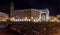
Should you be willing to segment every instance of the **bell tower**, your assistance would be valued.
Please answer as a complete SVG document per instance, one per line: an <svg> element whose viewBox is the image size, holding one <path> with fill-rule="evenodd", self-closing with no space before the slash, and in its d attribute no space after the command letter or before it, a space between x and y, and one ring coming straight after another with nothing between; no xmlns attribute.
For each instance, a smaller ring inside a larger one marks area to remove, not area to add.
<svg viewBox="0 0 60 35"><path fill-rule="evenodd" d="M10 4L10 17L13 17L14 15L14 3L12 1Z"/></svg>

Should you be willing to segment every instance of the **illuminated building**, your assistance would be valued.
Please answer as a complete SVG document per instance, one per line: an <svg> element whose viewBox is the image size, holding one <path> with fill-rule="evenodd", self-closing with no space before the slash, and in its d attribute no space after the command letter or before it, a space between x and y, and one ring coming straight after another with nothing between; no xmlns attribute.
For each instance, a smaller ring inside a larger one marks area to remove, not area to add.
<svg viewBox="0 0 60 35"><path fill-rule="evenodd" d="M57 15L57 22L60 22L60 15Z"/></svg>
<svg viewBox="0 0 60 35"><path fill-rule="evenodd" d="M0 21L7 21L8 17L9 18L8 14L6 14L2 12L0 12Z"/></svg>
<svg viewBox="0 0 60 35"><path fill-rule="evenodd" d="M14 10L14 3L11 3L10 10L11 8L10 15L11 19L12 17L16 18L13 20L20 21L32 21L37 22L41 22L45 21L48 22L49 18L49 10L47 9L28 9L18 10Z"/></svg>
<svg viewBox="0 0 60 35"><path fill-rule="evenodd" d="M57 18L54 16L50 16L49 22L56 22Z"/></svg>

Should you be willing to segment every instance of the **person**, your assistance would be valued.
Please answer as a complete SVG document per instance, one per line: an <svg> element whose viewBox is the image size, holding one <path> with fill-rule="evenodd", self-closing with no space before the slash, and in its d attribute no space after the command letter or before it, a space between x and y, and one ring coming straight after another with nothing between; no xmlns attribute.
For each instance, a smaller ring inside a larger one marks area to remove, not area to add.
<svg viewBox="0 0 60 35"><path fill-rule="evenodd" d="M40 35L40 33L36 31L32 31L34 32L34 35Z"/></svg>
<svg viewBox="0 0 60 35"><path fill-rule="evenodd" d="M24 27L22 27L21 32L20 30L19 35L24 35L25 29L24 31Z"/></svg>

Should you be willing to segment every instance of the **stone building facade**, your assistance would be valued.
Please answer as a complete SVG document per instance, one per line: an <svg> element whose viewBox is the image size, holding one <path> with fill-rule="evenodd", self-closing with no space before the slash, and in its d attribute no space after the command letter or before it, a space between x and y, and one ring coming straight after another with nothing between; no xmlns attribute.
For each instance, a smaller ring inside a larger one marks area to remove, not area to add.
<svg viewBox="0 0 60 35"><path fill-rule="evenodd" d="M48 22L49 18L49 10L47 9L28 9L18 10L14 10L14 5L11 5L14 3L11 3L10 10L11 8L10 16L15 18L16 19L25 19L26 18L31 20L29 21L37 21L37 20L41 22L45 21Z"/></svg>

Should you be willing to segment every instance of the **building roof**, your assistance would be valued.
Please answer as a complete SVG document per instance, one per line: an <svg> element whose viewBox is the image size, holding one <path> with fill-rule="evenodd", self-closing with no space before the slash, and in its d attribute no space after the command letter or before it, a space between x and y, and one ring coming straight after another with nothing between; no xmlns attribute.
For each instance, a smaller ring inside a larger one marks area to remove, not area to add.
<svg viewBox="0 0 60 35"><path fill-rule="evenodd" d="M46 11L46 12L50 10L47 9L24 9L20 10L13 10L18 12L21 11L30 11L28 10L33 11L31 10L36 11Z"/></svg>

